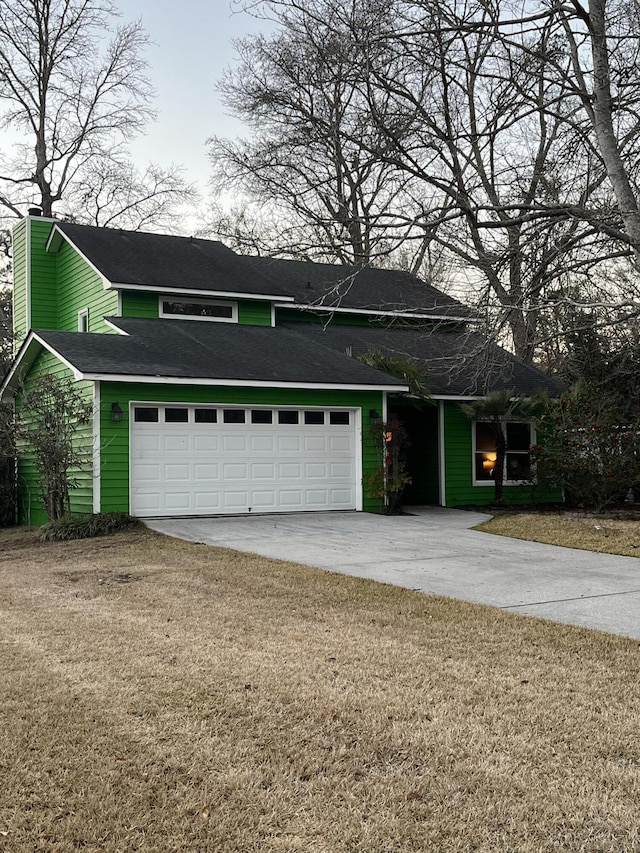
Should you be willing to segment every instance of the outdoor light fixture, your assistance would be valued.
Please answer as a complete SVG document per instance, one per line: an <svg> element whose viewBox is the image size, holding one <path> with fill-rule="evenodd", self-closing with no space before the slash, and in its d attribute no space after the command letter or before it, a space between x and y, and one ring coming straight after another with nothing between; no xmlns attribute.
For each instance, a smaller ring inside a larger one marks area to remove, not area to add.
<svg viewBox="0 0 640 853"><path fill-rule="evenodd" d="M376 409L369 409L369 416L371 423L378 424L382 422L381 416Z"/></svg>
<svg viewBox="0 0 640 853"><path fill-rule="evenodd" d="M112 422L121 422L123 413L121 408L117 402L113 402L111 408L111 418Z"/></svg>

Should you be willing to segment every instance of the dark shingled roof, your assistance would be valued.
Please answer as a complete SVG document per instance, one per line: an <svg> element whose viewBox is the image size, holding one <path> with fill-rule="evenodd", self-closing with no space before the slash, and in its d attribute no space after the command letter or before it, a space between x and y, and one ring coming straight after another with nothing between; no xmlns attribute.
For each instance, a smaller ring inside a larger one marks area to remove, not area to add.
<svg viewBox="0 0 640 853"><path fill-rule="evenodd" d="M38 330L37 335L82 373L217 380L351 385L396 386L404 384L340 352L287 329L256 326L190 321L111 318L128 335L82 333Z"/></svg>
<svg viewBox="0 0 640 853"><path fill-rule="evenodd" d="M408 355L424 368L427 390L433 395L480 396L499 390L511 390L529 397L544 388L551 394L561 393L563 386L558 381L548 376L533 366L523 363L505 350L491 343L479 333L471 332L464 333L367 326L352 326L332 324L290 323L281 326L326 347L357 356L375 348L386 354Z"/></svg>
<svg viewBox="0 0 640 853"><path fill-rule="evenodd" d="M95 267L112 283L202 290L227 291L250 294L254 293L287 297L287 291L276 280L265 277L244 257L237 254L220 242L215 241L112 229L58 222L57 226Z"/></svg>
<svg viewBox="0 0 640 853"><path fill-rule="evenodd" d="M408 273L402 271L377 269L238 255L222 243L215 241L95 227L60 222L56 225L111 283L208 291L255 294L294 299L297 304L379 311L410 311L444 317L470 318L475 315L471 309Z"/></svg>
<svg viewBox="0 0 640 853"><path fill-rule="evenodd" d="M128 334L83 334L75 332L37 331L41 338L82 373L217 380L352 385L396 386L403 383L358 361L357 356L373 348L389 354L409 355L423 367L429 392L436 396L481 396L495 390L510 389L527 396L544 389L553 395L562 391L562 385L530 365L524 364L504 350L490 343L478 333L452 333L409 329L306 323L292 323L271 327L165 319L111 318L111 322Z"/></svg>

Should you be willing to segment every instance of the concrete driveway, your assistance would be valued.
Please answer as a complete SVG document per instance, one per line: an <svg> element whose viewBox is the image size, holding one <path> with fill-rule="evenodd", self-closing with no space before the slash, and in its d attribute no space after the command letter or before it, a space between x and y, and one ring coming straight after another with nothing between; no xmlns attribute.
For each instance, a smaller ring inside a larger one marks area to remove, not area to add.
<svg viewBox="0 0 640 853"><path fill-rule="evenodd" d="M295 562L430 593L491 605L511 611L596 629L640 639L640 559L592 553L486 534L468 529L491 517L480 513L428 507L411 509L416 514L390 517L364 513L338 512L189 519L150 519L145 522L152 529L171 536Z"/></svg>

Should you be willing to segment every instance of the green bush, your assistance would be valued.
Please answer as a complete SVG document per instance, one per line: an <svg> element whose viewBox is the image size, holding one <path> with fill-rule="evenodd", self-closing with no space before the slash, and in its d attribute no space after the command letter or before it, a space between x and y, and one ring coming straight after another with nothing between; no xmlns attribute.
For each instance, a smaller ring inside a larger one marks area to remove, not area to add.
<svg viewBox="0 0 640 853"><path fill-rule="evenodd" d="M66 516L61 519L49 522L40 528L40 537L45 540L52 541L60 541L89 538L107 535L138 526L142 523L136 518L124 513L115 512L113 513L102 513L82 517Z"/></svg>

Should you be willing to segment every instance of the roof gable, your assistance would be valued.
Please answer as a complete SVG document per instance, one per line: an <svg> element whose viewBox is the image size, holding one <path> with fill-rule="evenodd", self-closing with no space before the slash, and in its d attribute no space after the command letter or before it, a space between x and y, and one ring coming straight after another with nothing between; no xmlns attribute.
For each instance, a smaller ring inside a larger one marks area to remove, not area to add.
<svg viewBox="0 0 640 853"><path fill-rule="evenodd" d="M342 265L239 255L218 241L103 228L60 222L53 229L57 237L50 244L55 251L56 239L65 238L114 287L215 295L254 296L324 312L333 310L388 314L408 314L437 318L473 319L473 310L405 271L370 268L359 268Z"/></svg>

